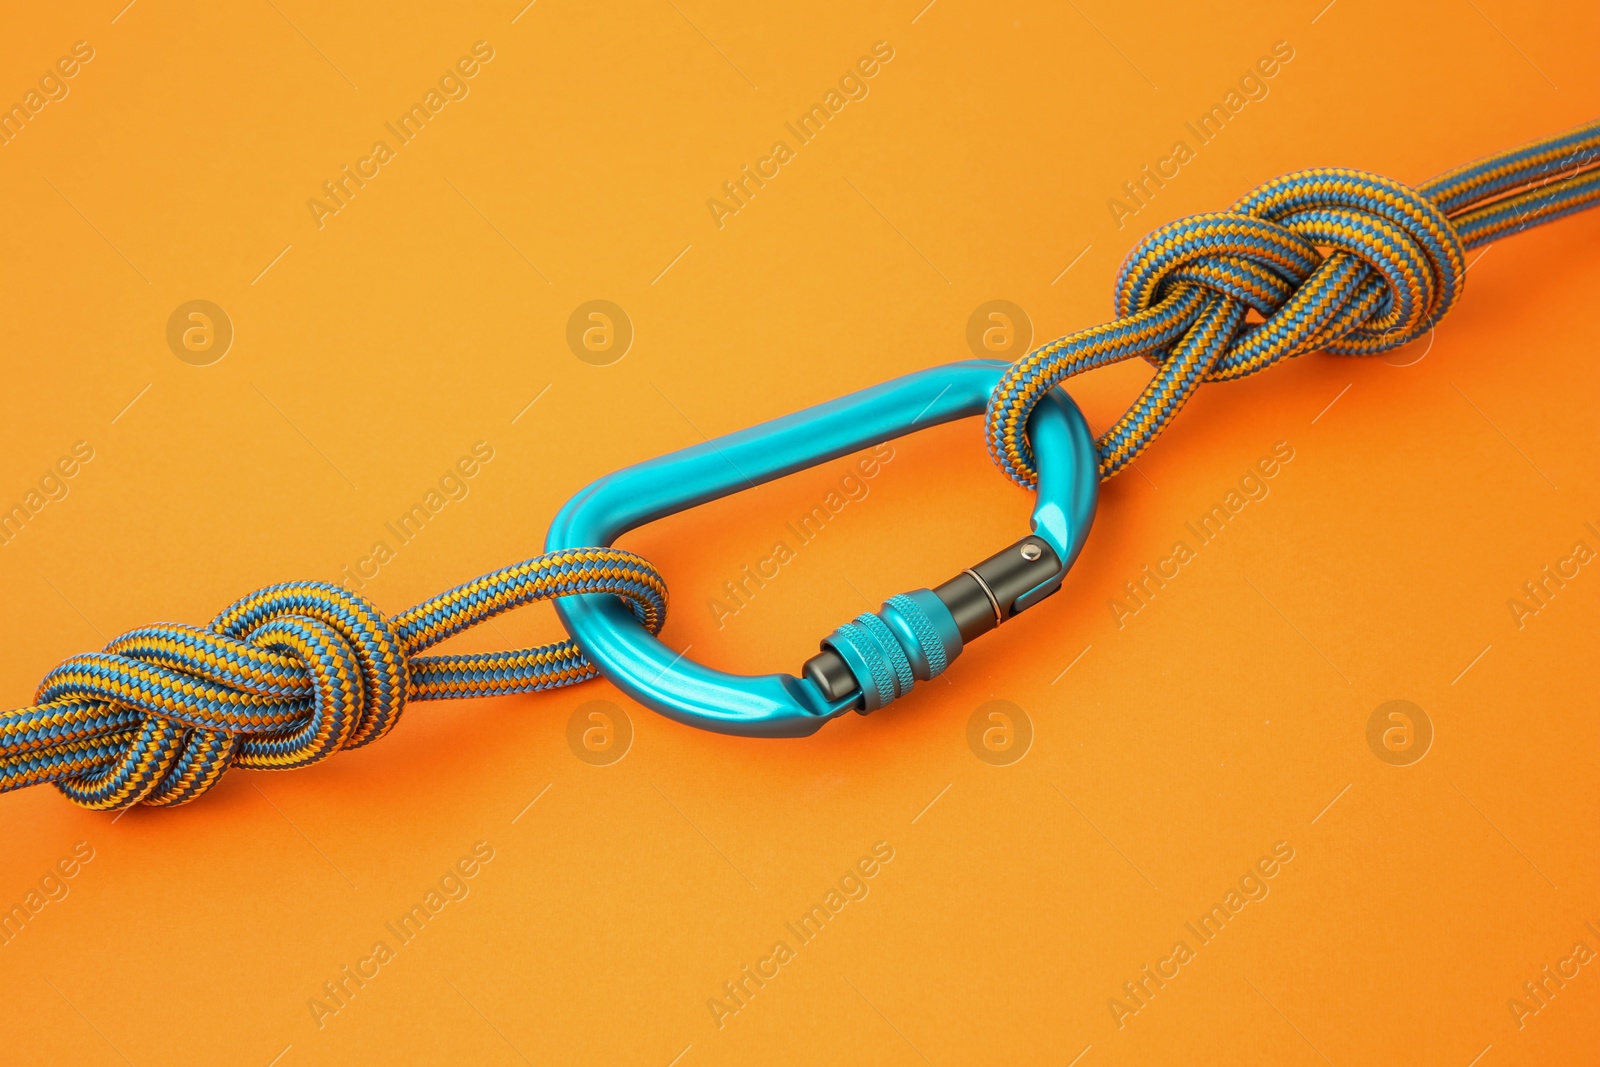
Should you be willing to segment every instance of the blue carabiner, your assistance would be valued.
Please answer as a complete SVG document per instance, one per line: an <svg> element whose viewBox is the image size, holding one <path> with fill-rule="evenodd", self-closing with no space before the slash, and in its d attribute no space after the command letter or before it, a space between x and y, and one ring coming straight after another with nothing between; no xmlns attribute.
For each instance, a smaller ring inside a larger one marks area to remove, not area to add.
<svg viewBox="0 0 1600 1067"><path fill-rule="evenodd" d="M685 724L728 734L769 737L810 735L828 720L851 709L869 713L944 669L969 641L1056 591L1081 549L1093 518L1099 480L1095 443L1084 417L1065 391L1053 388L1031 416L1027 430L1040 473L1031 534L938 587L893 596L878 613L865 614L831 633L801 673L743 676L712 670L669 648L643 627L618 597L602 594L568 596L554 604L563 624L602 675L638 702ZM965 361L925 370L609 474L580 491L556 514L545 550L608 546L637 526L920 429L981 413L1007 364L993 361Z"/></svg>

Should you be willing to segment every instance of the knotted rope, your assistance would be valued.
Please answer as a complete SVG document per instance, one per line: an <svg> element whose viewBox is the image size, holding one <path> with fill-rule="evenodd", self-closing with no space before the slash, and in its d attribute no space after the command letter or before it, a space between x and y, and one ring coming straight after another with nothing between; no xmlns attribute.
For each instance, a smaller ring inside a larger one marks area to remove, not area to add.
<svg viewBox="0 0 1600 1067"><path fill-rule="evenodd" d="M576 594L615 593L653 633L665 622L666 586L658 572L642 557L617 549L572 549L546 554L480 577L388 620L368 601L340 587L317 582L271 586L235 602L204 629L175 623L135 630L111 642L103 652L74 656L46 676L32 705L0 716L0 792L48 781L80 805L105 809L186 803L213 786L230 765L276 770L304 766L377 739L392 729L408 701L516 693L571 685L597 673L572 640L505 652L430 657L419 654L451 635L530 601ZM986 435L991 455L1014 481L1031 488L1037 477L1024 429L1032 409L1051 387L1083 371L1140 355L1157 371L1131 408L1098 441L1103 478L1122 470L1166 427L1202 382L1240 378L1307 351L1364 356L1397 347L1428 333L1459 297L1466 270L1464 251L1600 203L1600 122L1448 172L1415 190L1375 174L1335 169L1298 172L1267 183L1226 212L1193 216L1161 227L1134 248L1118 277L1115 321L1059 339L1030 353L1004 375L988 405ZM912 668L894 664L896 686Z"/></svg>
<svg viewBox="0 0 1600 1067"><path fill-rule="evenodd" d="M595 676L595 669L571 640L506 652L426 657L420 653L456 633L530 601L583 593L620 595L650 632L658 632L666 617L666 585L642 557L617 549L571 549L548 554L487 574L387 620L370 602L344 588L316 581L275 585L250 594L224 610L205 628L172 623L135 630L114 639L102 652L72 656L43 679L34 704L0 717L0 792L49 780L67 797L89 808L118 809L137 803L164 806L189 802L209 789L231 765L259 769L286 769L311 765L341 750L364 746L392 730L408 701L526 692L572 684Z"/></svg>
<svg viewBox="0 0 1600 1067"><path fill-rule="evenodd" d="M1202 382L1238 379L1305 352L1322 350L1341 355L1371 355L1404 345L1430 331L1459 298L1466 271L1464 251L1600 203L1600 122L1460 168L1412 190L1399 182L1362 171L1322 168L1289 174L1262 185L1227 212L1194 215L1159 227L1132 251L1118 274L1115 321L1058 339L1034 351L1010 368L991 397L985 424L991 458L1016 482L1031 489L1038 478L1024 430L1033 409L1050 388L1079 373L1136 356L1152 362L1157 371L1128 411L1098 439L1101 475L1107 479L1129 464L1168 426Z"/></svg>

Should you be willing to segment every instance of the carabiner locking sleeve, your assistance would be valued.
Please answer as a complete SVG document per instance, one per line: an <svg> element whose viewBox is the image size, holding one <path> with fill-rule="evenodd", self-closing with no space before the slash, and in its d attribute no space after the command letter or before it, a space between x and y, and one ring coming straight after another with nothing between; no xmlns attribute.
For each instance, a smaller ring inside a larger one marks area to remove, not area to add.
<svg viewBox="0 0 1600 1067"><path fill-rule="evenodd" d="M718 732L750 736L805 736L845 711L871 712L944 670L969 642L1056 591L1083 544L1093 517L1099 478L1094 439L1081 413L1064 390L1052 389L1027 426L1040 474L1031 535L936 587L890 597L879 612L861 615L824 638L822 651L805 664L801 675L739 676L709 669L670 649L641 626L618 598L601 594L565 597L554 605L565 627L604 676L634 699L677 721ZM969 360L923 371L612 473L574 495L552 522L545 549L610 546L620 535L649 522L929 426L981 414L1007 363Z"/></svg>

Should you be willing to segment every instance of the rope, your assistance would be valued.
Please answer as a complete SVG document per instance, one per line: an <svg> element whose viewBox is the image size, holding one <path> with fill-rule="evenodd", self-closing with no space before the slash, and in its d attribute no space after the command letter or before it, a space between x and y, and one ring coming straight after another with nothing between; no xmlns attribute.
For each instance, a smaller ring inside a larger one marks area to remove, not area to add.
<svg viewBox="0 0 1600 1067"><path fill-rule="evenodd" d="M1013 481L1032 489L1038 477L1024 430L1032 410L1049 389L1079 373L1137 356L1152 362L1157 371L1130 408L1098 440L1101 476L1108 479L1134 460L1168 426L1202 382L1238 379L1305 352L1322 350L1341 355L1371 355L1404 345L1430 331L1458 300L1465 277L1465 251L1600 203L1600 121L1451 171L1414 190L1390 179L1356 170L1322 169L1297 172L1269 181L1225 212L1195 215L1161 226L1131 251L1118 276L1113 322L1063 337L1033 351L1008 370L990 399L985 434L992 458Z"/></svg>
<svg viewBox="0 0 1600 1067"><path fill-rule="evenodd" d="M72 656L44 678L33 704L0 717L0 792L48 781L79 805L115 810L139 803L165 807L191 801L211 788L231 765L259 769L299 768L376 740L393 728L407 702L534 691L583 682L598 673L572 641L488 654L421 656L426 649L487 619L529 602L579 593L613 593L625 599L642 625L657 633L666 618L666 587L656 570L639 556L618 549L572 549L546 554L479 577L388 619L364 598L331 583L307 582L270 586L238 600L204 628L171 623L134 630L111 641L103 652Z"/></svg>
<svg viewBox="0 0 1600 1067"><path fill-rule="evenodd" d="M621 597L652 633L665 622L665 581L645 559L617 549L570 549L539 556L475 579L387 619L367 600L336 585L308 582L271 586L240 599L205 627L166 624L130 631L99 652L74 656L45 676L33 705L0 715L0 792L49 781L76 803L99 809L186 803L210 789L231 765L270 770L302 767L379 739L395 726L407 702L527 692L584 682L598 673L572 640L497 653L423 656L428 647L529 601L603 592ZM1192 216L1160 227L1132 251L1118 276L1115 321L1059 339L1030 353L1004 375L989 403L985 430L990 453L1012 479L1031 488L1038 478L1023 430L1034 407L1049 389L1077 373L1140 355L1157 369L1131 409L1098 440L1103 478L1131 463L1169 423L1202 382L1238 379L1310 350L1365 356L1400 346L1431 330L1459 298L1470 249L1600 203L1600 122L1442 174L1415 190L1377 175L1339 168L1298 172L1266 183L1226 212ZM891 649L899 658L875 658L873 688L890 697L909 686L914 667L896 640L860 617L862 654ZM936 675L946 659L938 642L914 633L918 656Z"/></svg>

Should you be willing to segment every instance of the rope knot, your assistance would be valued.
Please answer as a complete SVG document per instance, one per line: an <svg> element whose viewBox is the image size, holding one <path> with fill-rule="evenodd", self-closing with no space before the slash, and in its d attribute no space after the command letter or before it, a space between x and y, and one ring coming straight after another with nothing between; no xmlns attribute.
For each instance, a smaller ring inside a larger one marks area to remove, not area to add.
<svg viewBox="0 0 1600 1067"><path fill-rule="evenodd" d="M1251 374L1281 359L1320 349L1343 355L1368 355L1398 347L1422 336L1448 312L1460 296L1465 272L1465 255L1453 225L1434 203L1401 183L1374 174L1348 169L1320 169L1290 173L1260 186L1227 212L1189 216L1155 230L1131 252L1117 278L1116 312L1125 319L1170 300L1195 302L1197 317L1205 304L1228 301L1234 331L1203 380L1227 380ZM1160 366L1170 354L1150 351L1146 356ZM1243 322L1247 308L1262 317L1259 323Z"/></svg>
<svg viewBox="0 0 1600 1067"><path fill-rule="evenodd" d="M1158 371L1131 409L1099 439L1102 477L1109 477L1130 462L1162 431L1202 382L1238 379L1305 352L1323 350L1342 355L1369 355L1404 345L1429 331L1460 298L1466 260L1458 229L1430 198L1394 180L1357 170L1319 169L1290 173L1259 187L1227 211L1188 216L1157 228L1130 252L1118 276L1115 298L1117 320L1047 344L1015 364L998 385L989 407L987 433L991 454L1014 480L1030 488L1038 477L1023 428L1042 394L1069 376L1137 354L1155 365Z"/></svg>
<svg viewBox="0 0 1600 1067"><path fill-rule="evenodd" d="M388 619L365 598L336 585L311 581L270 586L236 601L205 627L165 624L134 630L112 641L102 652L72 656L43 679L33 706L0 715L0 792L46 780L83 806L100 809L184 804L209 790L231 765L257 769L296 769L375 741L394 728L407 702L527 692L586 681L598 672L571 640L494 652L421 656L428 648L497 615L537 600L570 595L613 594L629 605L642 626L657 633L665 622L668 591L650 562L621 548L573 548L549 553L484 574Z"/></svg>
<svg viewBox="0 0 1600 1067"><path fill-rule="evenodd" d="M186 803L210 789L230 765L264 769L287 769L316 763L342 749L359 747L381 737L395 725L404 706L409 681L406 655L393 625L365 599L336 585L307 582L273 585L238 600L204 628L169 623L135 630L113 640L103 652L71 657L45 677L35 700L40 705L93 703L102 715L125 719L129 730L116 758L56 784L71 799L93 808L120 808L138 802L159 806Z"/></svg>

